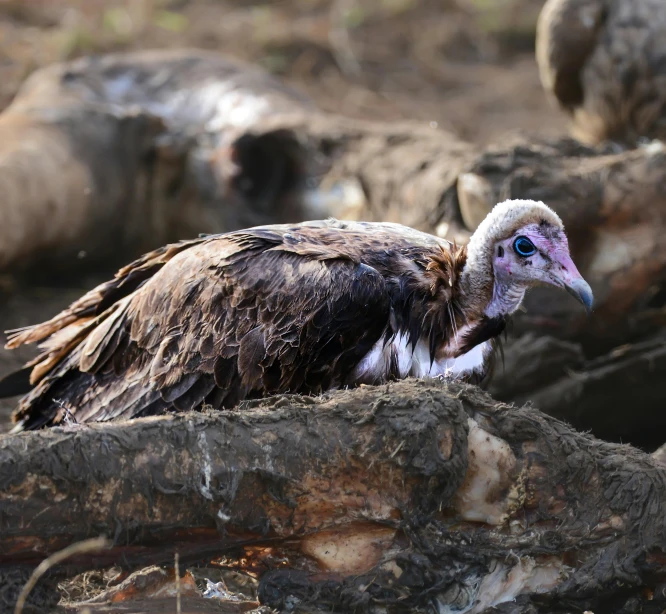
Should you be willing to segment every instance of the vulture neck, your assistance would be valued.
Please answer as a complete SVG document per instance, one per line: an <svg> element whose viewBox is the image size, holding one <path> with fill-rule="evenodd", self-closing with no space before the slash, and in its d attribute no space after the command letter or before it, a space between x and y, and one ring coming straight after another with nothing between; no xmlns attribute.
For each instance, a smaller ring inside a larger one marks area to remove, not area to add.
<svg viewBox="0 0 666 614"><path fill-rule="evenodd" d="M518 309L524 297L527 287L521 284L511 283L495 278L493 266L494 244L481 244L469 242L467 260L460 278L460 288L465 308L467 312L491 318L496 318L510 315Z"/></svg>

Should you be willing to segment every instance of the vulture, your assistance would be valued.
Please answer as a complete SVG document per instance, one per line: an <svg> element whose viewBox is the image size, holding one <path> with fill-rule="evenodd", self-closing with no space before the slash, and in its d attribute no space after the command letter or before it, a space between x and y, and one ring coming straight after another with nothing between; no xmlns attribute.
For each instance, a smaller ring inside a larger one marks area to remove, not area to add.
<svg viewBox="0 0 666 614"><path fill-rule="evenodd" d="M666 3L662 0L547 0L539 16L536 37L536 56L542 83L550 98L572 117L574 136L590 145L609 139L628 146L634 146L641 138L666 139Z"/></svg>
<svg viewBox="0 0 666 614"><path fill-rule="evenodd" d="M498 337L529 287L545 283L568 290L590 311L593 301L592 290L572 262L563 225L558 215L542 202L515 199L497 204L463 247L396 223L322 220L256 227L174 243L149 253L120 270L111 281L99 285L47 322L9 332L7 349L40 341L41 354L0 383L0 396L24 395L14 415L14 432L51 425L120 419L205 408L231 408L242 400L280 393L318 394L331 389L386 382L407 377L446 377L479 382L488 375Z"/></svg>

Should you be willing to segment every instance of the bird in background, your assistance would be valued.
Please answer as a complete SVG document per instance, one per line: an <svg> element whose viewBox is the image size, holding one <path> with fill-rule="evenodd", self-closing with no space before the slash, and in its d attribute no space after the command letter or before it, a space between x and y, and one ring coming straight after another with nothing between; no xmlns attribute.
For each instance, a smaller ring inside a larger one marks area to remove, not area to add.
<svg viewBox="0 0 666 614"><path fill-rule="evenodd" d="M561 220L545 203L514 199L495 205L464 247L399 224L328 220L258 227L167 245L136 260L47 322L11 332L7 348L40 342L41 355L0 382L0 396L24 395L15 414L16 431L73 421L79 423L120 419L207 408L231 408L243 400L279 393L319 394L327 390L413 377L440 377L479 382L489 375L498 337L530 287L546 284L567 290L590 311L594 296L570 256L567 237Z"/></svg>
<svg viewBox="0 0 666 614"><path fill-rule="evenodd" d="M543 86L548 94L572 119L574 136L590 145L609 140L631 148L645 139L666 139L666 11L666 2L662 0L547 0L538 19L536 37L536 57Z"/></svg>

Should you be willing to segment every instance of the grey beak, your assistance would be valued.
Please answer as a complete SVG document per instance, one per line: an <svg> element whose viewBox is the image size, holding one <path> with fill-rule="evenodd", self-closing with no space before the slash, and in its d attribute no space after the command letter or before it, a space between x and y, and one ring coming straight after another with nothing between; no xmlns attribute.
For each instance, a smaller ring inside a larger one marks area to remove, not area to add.
<svg viewBox="0 0 666 614"><path fill-rule="evenodd" d="M592 310L594 298L592 290L588 283L583 278L572 280L570 284L565 285L566 290L580 302L584 305L588 315Z"/></svg>

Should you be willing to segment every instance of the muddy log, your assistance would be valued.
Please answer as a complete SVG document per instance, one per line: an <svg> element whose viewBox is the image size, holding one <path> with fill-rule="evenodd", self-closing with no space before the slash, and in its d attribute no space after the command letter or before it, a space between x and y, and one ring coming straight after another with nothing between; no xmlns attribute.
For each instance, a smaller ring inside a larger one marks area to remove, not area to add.
<svg viewBox="0 0 666 614"><path fill-rule="evenodd" d="M303 197L311 212L319 216L333 216L344 219L397 222L428 232L449 236L465 243L470 234L465 227L456 203L444 199L460 173L478 154L475 148L448 132L417 122L406 121L389 124L356 120L334 115L310 114L265 120L257 123L241 137L251 141L276 131L292 133L307 157L317 164L308 166L307 181L312 188L305 191Z"/></svg>
<svg viewBox="0 0 666 614"><path fill-rule="evenodd" d="M247 107L251 120L286 109L309 108L306 102L261 71L213 53L183 50L88 57L39 69L27 79L8 108L0 116L0 185L6 195L1 208L0 269L51 268L106 264L111 256L118 265L146 250L202 232L223 231L230 215L218 201L206 202L207 177L198 172L198 140L208 128L222 137ZM191 204L186 196L200 181L201 193ZM268 221L280 218L278 211Z"/></svg>
<svg viewBox="0 0 666 614"><path fill-rule="evenodd" d="M137 235L141 235L141 221L150 216L148 194L149 158L155 134L161 130L158 119L139 113L117 114L93 107L83 105L75 109L61 107L0 114L0 190L3 195L0 211L0 269L25 269L28 264L47 260L53 265L59 262L80 262L88 254L102 258L137 243Z"/></svg>
<svg viewBox="0 0 666 614"><path fill-rule="evenodd" d="M340 609L385 604L393 612L436 605L473 613L518 598L521 608L536 604L541 610L620 607L629 602L650 610L666 606L662 589L666 580L666 467L633 447L601 442L535 410L498 404L473 386L410 380L388 386L330 393L321 398L281 397L254 403L230 412L189 414L27 433L0 438L0 562L4 565L33 562L68 543L102 533L115 540L111 550L70 560L69 570L120 562L127 567L156 562L169 563L176 548L182 561L234 557L260 574L259 596L263 603L282 608L289 594L311 604Z"/></svg>

